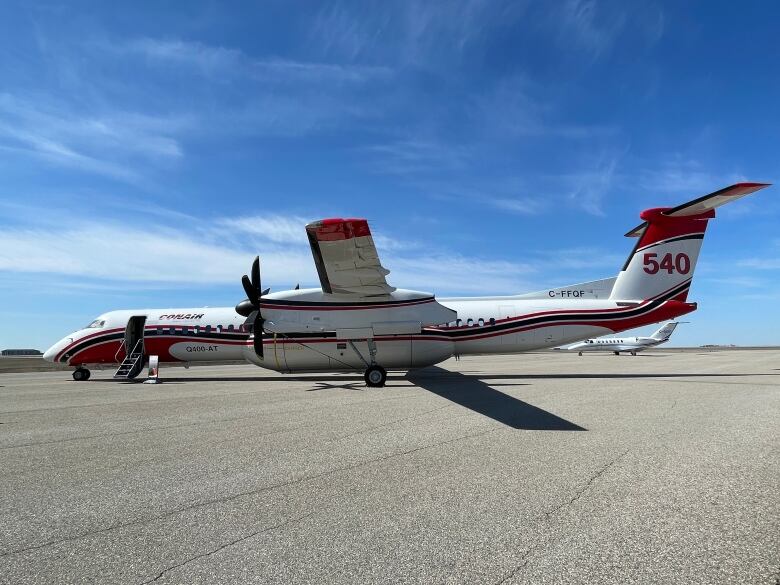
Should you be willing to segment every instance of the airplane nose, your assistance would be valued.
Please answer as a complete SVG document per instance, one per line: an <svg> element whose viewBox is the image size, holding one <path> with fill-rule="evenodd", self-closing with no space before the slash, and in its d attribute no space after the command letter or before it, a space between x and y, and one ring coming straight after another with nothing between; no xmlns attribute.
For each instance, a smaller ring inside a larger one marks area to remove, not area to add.
<svg viewBox="0 0 780 585"><path fill-rule="evenodd" d="M61 340L56 343L46 350L42 356L45 361L54 362L57 354L69 344L73 342L73 337L69 337Z"/></svg>
<svg viewBox="0 0 780 585"><path fill-rule="evenodd" d="M57 347L58 343L45 351L42 357L46 361L53 362L55 357L57 353Z"/></svg>

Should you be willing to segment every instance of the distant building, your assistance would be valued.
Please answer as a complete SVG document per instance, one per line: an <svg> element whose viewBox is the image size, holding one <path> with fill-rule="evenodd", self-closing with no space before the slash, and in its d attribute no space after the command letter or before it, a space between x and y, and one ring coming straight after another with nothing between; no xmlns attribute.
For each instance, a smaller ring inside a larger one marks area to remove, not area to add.
<svg viewBox="0 0 780 585"><path fill-rule="evenodd" d="M1 355L5 357L14 356L41 356L42 352L38 350L34 349L5 349L0 352L0 356Z"/></svg>

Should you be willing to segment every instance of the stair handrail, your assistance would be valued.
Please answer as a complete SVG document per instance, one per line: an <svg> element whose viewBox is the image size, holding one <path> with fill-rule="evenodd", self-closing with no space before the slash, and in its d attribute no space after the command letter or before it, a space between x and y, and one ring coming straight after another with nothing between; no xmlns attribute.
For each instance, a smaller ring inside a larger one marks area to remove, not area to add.
<svg viewBox="0 0 780 585"><path fill-rule="evenodd" d="M116 362L120 361L118 359L118 355L122 349L122 348L125 344L126 340L127 339L123 338L118 349L117 350L114 356L114 361Z"/></svg>
<svg viewBox="0 0 780 585"><path fill-rule="evenodd" d="M143 357L143 337L142 337L138 339L138 340L130 354L131 355L135 353L139 346L140 344L141 348L141 354L139 357L141 360Z"/></svg>

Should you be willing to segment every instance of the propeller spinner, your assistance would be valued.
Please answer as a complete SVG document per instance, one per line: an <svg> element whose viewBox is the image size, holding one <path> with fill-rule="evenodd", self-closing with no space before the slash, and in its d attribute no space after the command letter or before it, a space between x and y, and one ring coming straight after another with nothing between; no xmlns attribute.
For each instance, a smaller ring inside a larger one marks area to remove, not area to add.
<svg viewBox="0 0 780 585"><path fill-rule="evenodd" d="M251 279L248 275L243 275L241 280L244 290L248 297L235 306L236 313L246 317L248 322L251 318L253 324L252 328L254 343L254 348L257 355L263 358L263 327L264 321L260 309L260 299L270 291L270 289L261 290L261 284L259 260L259 255L253 262L251 272Z"/></svg>

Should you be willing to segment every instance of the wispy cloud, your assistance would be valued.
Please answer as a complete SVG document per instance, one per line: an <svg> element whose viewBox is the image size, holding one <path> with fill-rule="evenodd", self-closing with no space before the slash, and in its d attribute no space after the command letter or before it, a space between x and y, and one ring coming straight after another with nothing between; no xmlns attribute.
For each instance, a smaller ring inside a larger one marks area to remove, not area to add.
<svg viewBox="0 0 780 585"><path fill-rule="evenodd" d="M216 218L212 223L179 228L150 223L138 228L120 224L112 219L93 217L91 225L69 229L44 218L45 228L17 227L0 232L0 270L6 273L8 282L13 282L13 274L36 273L59 275L59 278L79 282L85 277L101 290L118 282L126 283L125 290L187 285L205 286L234 285L247 270L254 254L260 254L264 281L275 286L291 286L296 282L316 286L318 282L301 217L278 215L259 218ZM463 292L502 293L521 292L536 270L534 265L467 256L409 241L403 242L378 234L375 238L383 262L391 271L390 282L397 287L430 290L442 293Z"/></svg>
<svg viewBox="0 0 780 585"><path fill-rule="evenodd" d="M471 155L470 148L433 139L413 138L368 146L360 149L373 157L372 168L379 172L404 176L426 174L436 174L449 170L462 169L468 165Z"/></svg>
<svg viewBox="0 0 780 585"><path fill-rule="evenodd" d="M19 96L4 92L0 97L0 147L8 153L31 156L62 166L130 181L138 178L134 168L138 161L151 165L180 158L182 151L180 144L171 134L187 122L180 120L130 112L112 111L106 114L95 112L89 114L81 113L69 104L37 95Z"/></svg>
<svg viewBox="0 0 780 585"><path fill-rule="evenodd" d="M604 199L611 190L618 162L618 156L603 157L594 170L569 175L572 185L572 190L568 196L570 203L575 206L594 216L604 216Z"/></svg>
<svg viewBox="0 0 780 585"><path fill-rule="evenodd" d="M738 266L745 268L750 268L763 271L776 270L780 270L780 258L776 257L772 257L770 258L750 258L739 261Z"/></svg>
<svg viewBox="0 0 780 585"><path fill-rule="evenodd" d="M572 43L587 51L595 58L606 52L613 44L625 26L627 18L620 5L611 5L604 3L599 3L594 0L568 0L561 4L555 14L555 19L559 24L559 42L566 47L570 47Z"/></svg>
<svg viewBox="0 0 780 585"><path fill-rule="evenodd" d="M218 220L216 224L231 230L236 230L245 234L249 234L276 243L306 244L308 240L303 227L313 219L296 216L287 216L276 214L270 214L261 216L252 216L237 218L226 218Z"/></svg>
<svg viewBox="0 0 780 585"><path fill-rule="evenodd" d="M727 286L730 288L739 288L752 289L766 286L766 280L750 276L735 276L737 275L726 278L719 278L711 277L704 279L708 282Z"/></svg>
<svg viewBox="0 0 780 585"><path fill-rule="evenodd" d="M574 270L607 269L616 273L628 254L628 249L624 254L611 250L590 246L586 244L581 247L573 248L564 248L553 250L541 250L536 252L535 256L555 270ZM593 278L603 277L605 274L594 274Z"/></svg>
<svg viewBox="0 0 780 585"><path fill-rule="evenodd" d="M317 16L311 29L310 41L317 49L334 56L351 61L379 57L398 66L430 69L444 60L456 60L468 49L479 47L495 26L508 26L521 20L526 11L526 2L515 1L487 2L483 0L457 0L449 2L407 0L393 3L375 2L353 3L335 2L327 3Z"/></svg>
<svg viewBox="0 0 780 585"><path fill-rule="evenodd" d="M438 294L465 293L488 295L489 294L515 294L533 288L532 282L536 281L536 268L530 264L462 256L456 253L432 253L420 252L410 256L401 256L389 255L388 260L383 262L391 271L390 280L399 286L408 288L430 290Z"/></svg>
<svg viewBox="0 0 780 585"><path fill-rule="evenodd" d="M678 153L668 157L655 167L642 169L639 174L638 186L647 191L663 194L689 194L693 196L706 194L724 186L738 182L748 180L741 172L733 171L714 170L700 161Z"/></svg>
<svg viewBox="0 0 780 585"><path fill-rule="evenodd" d="M361 97L376 84L383 88L393 74L387 67L299 61L274 57L254 58L237 49L174 39L133 39L89 40L64 46L59 53L54 39L44 49L55 56L57 70L72 70L67 91L57 96L41 91L20 91L0 93L0 149L8 155L27 157L56 166L139 184L153 171L170 167L186 157L186 143L247 136L296 136L333 127L339 121L377 116L377 100L369 107ZM151 79L143 87L127 82L127 77L115 72L127 70L137 77Z"/></svg>
<svg viewBox="0 0 780 585"><path fill-rule="evenodd" d="M365 82L374 78L385 77L391 74L392 70L387 67L349 64L304 61L276 58L253 58L237 48L210 45L195 41L171 39L142 38L107 45L108 50L128 54L138 54L157 64L177 67L186 66L199 70L202 74L212 77L242 77L272 84L286 83Z"/></svg>
<svg viewBox="0 0 780 585"><path fill-rule="evenodd" d="M488 134L491 139L499 138L503 139L541 137L557 140L576 140L587 139L591 141L616 136L620 132L617 127L607 124L587 124L563 120L565 111L558 103L558 99L551 97L550 87L537 82L525 75L515 74L499 79L493 86L480 88L478 95L473 98L473 106L470 111L470 116L476 130L483 135Z"/></svg>
<svg viewBox="0 0 780 585"><path fill-rule="evenodd" d="M549 209L548 202L540 199L525 197L519 197L508 199L493 199L489 201L496 208L516 214L523 215L537 215L546 211Z"/></svg>

